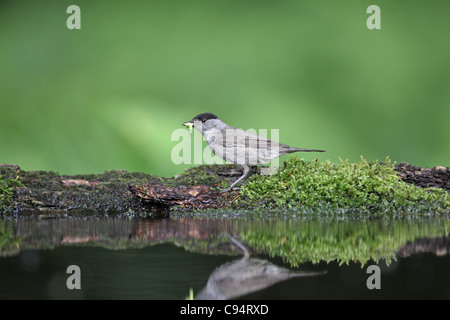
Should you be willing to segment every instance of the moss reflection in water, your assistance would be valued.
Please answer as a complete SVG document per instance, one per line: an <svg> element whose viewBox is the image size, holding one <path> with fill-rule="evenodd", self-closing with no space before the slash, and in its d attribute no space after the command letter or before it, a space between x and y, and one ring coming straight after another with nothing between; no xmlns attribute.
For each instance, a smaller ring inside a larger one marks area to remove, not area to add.
<svg viewBox="0 0 450 320"><path fill-rule="evenodd" d="M349 220L335 221L323 221L317 220L288 222L284 221L275 222L269 227L265 225L256 225L241 233L242 239L246 241L247 245L257 252L267 254L272 257L280 257L286 262L295 267L302 263L309 262L318 263L322 261L328 262L337 261L342 265L351 261L356 261L364 265L370 260L378 261L385 258L387 265L396 257L396 252L405 244L421 238L430 238L448 236L450 224L449 219L395 219L385 218L374 221L364 220L353 221Z"/></svg>
<svg viewBox="0 0 450 320"><path fill-rule="evenodd" d="M96 246L116 250L147 247L164 243L170 243L194 253L214 255L242 255L242 250L231 244L229 236L240 237L241 241L246 244L255 257L259 255L267 255L274 258L280 257L294 268L305 262L315 263L336 261L341 264L357 261L363 265L370 261L386 260L387 265L407 245L421 239L438 240L449 236L450 222L449 217L419 217L397 218L390 216L375 218L350 219L342 217L326 218L298 216L290 219L255 219L250 221L246 219L230 219L210 218L146 220L142 219L65 219L44 220L22 219L5 221L0 220L0 257L15 255L24 250L52 249L61 246ZM420 248L414 246L413 254ZM449 248L444 248L446 253L450 252Z"/></svg>
<svg viewBox="0 0 450 320"><path fill-rule="evenodd" d="M19 248L21 240L22 240L21 237L16 237L14 234L13 225L9 223L2 223L2 221L0 221L0 257L2 256L2 252L7 252L10 254L15 254L19 252Z"/></svg>

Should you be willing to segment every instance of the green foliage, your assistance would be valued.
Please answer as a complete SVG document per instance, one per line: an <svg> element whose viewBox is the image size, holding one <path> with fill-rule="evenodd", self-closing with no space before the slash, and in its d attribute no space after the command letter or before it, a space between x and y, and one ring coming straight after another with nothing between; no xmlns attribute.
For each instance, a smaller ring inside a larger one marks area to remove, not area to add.
<svg viewBox="0 0 450 320"><path fill-rule="evenodd" d="M3 179L1 175L0 176L0 213L4 213L8 209L12 202L13 198L13 186L16 185L21 184L15 179Z"/></svg>
<svg viewBox="0 0 450 320"><path fill-rule="evenodd" d="M185 298L185 300L194 300L194 296L193 289L191 288L189 289L189 293Z"/></svg>
<svg viewBox="0 0 450 320"><path fill-rule="evenodd" d="M312 161L308 162L293 156L275 174L270 176L258 175L251 178L242 189L241 193L245 198L244 202L260 204L264 207L280 208L325 207L374 212L383 212L387 211L421 213L441 212L450 209L450 203L448 199L448 192L437 188L423 188L408 184L400 180L391 162L388 157L384 163L369 163L363 157L357 164L342 160L338 163Z"/></svg>

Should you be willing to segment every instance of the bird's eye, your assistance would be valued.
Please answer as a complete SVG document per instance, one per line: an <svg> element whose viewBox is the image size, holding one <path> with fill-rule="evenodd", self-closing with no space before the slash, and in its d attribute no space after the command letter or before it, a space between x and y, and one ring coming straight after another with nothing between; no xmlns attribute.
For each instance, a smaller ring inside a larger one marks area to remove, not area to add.
<svg viewBox="0 0 450 320"><path fill-rule="evenodd" d="M202 122L203 123L207 120L205 119L203 119Z"/></svg>

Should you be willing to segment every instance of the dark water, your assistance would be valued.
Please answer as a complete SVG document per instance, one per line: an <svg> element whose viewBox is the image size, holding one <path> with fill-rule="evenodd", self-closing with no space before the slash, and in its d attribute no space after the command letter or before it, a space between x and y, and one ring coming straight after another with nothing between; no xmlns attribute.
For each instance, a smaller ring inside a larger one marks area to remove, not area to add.
<svg viewBox="0 0 450 320"><path fill-rule="evenodd" d="M282 221L251 221L219 219L162 219L154 220L132 219L53 219L49 220L21 219L0 222L0 299L185 299L191 289L197 298L222 299L450 299L450 256L449 219L434 218L374 219L373 220L319 219L298 219ZM81 289L68 289L67 280L72 274L66 272L69 265L79 266ZM379 289L368 289L367 282L372 273L366 273L371 264L379 267Z"/></svg>

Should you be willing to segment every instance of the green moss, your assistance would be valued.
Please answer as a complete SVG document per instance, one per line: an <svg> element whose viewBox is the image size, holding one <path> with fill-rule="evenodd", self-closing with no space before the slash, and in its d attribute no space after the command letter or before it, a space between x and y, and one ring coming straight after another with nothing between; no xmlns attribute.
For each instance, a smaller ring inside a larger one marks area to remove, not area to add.
<svg viewBox="0 0 450 320"><path fill-rule="evenodd" d="M225 180L232 180L231 178L227 179L220 175L221 172L229 170L235 167L235 165L202 165L200 166L192 167L185 170L183 174L174 176L173 178L168 178L163 181L168 186L175 186L182 185L193 186L197 185L218 186Z"/></svg>
<svg viewBox="0 0 450 320"><path fill-rule="evenodd" d="M244 215L253 217L261 208L270 209L275 212L289 209L299 213L339 214L343 213L380 214L391 212L402 214L437 214L450 212L450 203L447 191L436 188L423 188L405 183L399 177L389 159L384 163L369 163L363 159L355 164L344 161L337 163L312 161L308 162L292 156L273 176L254 174L242 188L240 192L235 191L224 195L228 213L240 209L251 209ZM183 174L170 178L164 178L138 172L130 173L124 170L113 170L98 174L76 175L72 176L60 175L55 172L33 171L22 171L18 166L0 164L0 212L11 211L13 200L23 205L14 212L39 213L48 210L65 210L82 209L84 214L88 212L99 214L108 213L140 212L148 210L129 190L129 185L142 185L146 183L160 183L169 186L188 185L204 185L223 188L240 174L240 166L230 165L206 165L189 168ZM86 180L91 183L64 183L66 179L75 179ZM13 189L20 183L21 188L16 188L13 199Z"/></svg>
<svg viewBox="0 0 450 320"><path fill-rule="evenodd" d="M128 172L125 170L108 170L101 174L89 174L68 176L68 178L73 179L78 179L92 181L114 183L136 184L141 184L149 182L154 183L158 182L162 182L162 178L153 175L140 172Z"/></svg>
<svg viewBox="0 0 450 320"><path fill-rule="evenodd" d="M22 171L18 166L10 165L0 165L0 174L4 177L2 181L7 181L7 188L2 188L1 193L6 200L1 201L0 212L7 212L9 216L16 214L18 210L27 215L35 214L52 216L64 214L67 209L75 214L89 216L94 215L113 214L140 210L141 206L138 198L129 193L129 185L142 184L147 182L154 183L161 183L162 178L139 172L128 172L124 170L110 170L100 174L69 175L60 175L56 172L50 171ZM12 188L14 184L20 187L15 194L19 209L15 208L9 205L12 201ZM63 180L88 180L90 184L63 183ZM72 209L79 209L77 212Z"/></svg>
<svg viewBox="0 0 450 320"><path fill-rule="evenodd" d="M11 203L12 199L12 188L7 185L6 181L3 180L1 176L0 177L0 211L1 213L5 211L6 211L6 207Z"/></svg>
<svg viewBox="0 0 450 320"><path fill-rule="evenodd" d="M307 162L292 156L273 176L255 175L241 189L241 205L249 205L270 208L310 208L325 207L331 210L340 209L363 212L387 212L385 211L416 213L433 213L448 212L450 208L450 203L447 191L437 188L423 188L408 184L402 181L394 170L394 166L387 157L384 163L370 163L363 159L356 163L341 160L341 163L321 162L315 161Z"/></svg>
<svg viewBox="0 0 450 320"><path fill-rule="evenodd" d="M13 179L3 178L1 174L0 177L0 214L5 212L11 207L13 200L13 187L15 186L19 186L22 184L17 179Z"/></svg>

